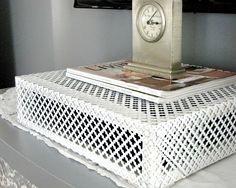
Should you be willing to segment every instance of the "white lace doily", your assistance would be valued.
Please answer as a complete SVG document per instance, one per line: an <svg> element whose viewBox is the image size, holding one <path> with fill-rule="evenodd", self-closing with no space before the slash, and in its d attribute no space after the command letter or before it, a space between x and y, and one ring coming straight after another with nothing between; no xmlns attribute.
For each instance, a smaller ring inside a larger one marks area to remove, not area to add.
<svg viewBox="0 0 236 188"><path fill-rule="evenodd" d="M38 188L35 185L31 184L31 182L25 178L15 170L10 167L1 157L0 160L0 187L3 188Z"/></svg>

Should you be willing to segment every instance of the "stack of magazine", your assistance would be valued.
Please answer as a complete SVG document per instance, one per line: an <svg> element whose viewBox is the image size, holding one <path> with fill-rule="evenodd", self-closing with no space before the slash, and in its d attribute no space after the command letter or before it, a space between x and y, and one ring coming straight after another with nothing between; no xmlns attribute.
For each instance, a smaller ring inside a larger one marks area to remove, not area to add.
<svg viewBox="0 0 236 188"><path fill-rule="evenodd" d="M203 91L236 83L236 73L234 72L220 70L212 68L208 68L199 66L189 65L185 64L184 67L186 70L186 74L182 77L178 79L174 80L168 80L146 74L134 72L123 68L130 62L127 60L113 62L86 66L81 66L74 68L68 68L66 72L66 76L75 79L95 85L123 93L151 101L156 102L167 100L176 99L177 97L181 97L201 91Z"/></svg>

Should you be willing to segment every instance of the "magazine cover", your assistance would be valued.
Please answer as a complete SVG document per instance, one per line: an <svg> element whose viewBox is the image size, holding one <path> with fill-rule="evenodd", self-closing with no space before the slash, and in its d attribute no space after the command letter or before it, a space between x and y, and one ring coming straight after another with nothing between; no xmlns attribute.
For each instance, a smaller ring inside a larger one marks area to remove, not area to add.
<svg viewBox="0 0 236 188"><path fill-rule="evenodd" d="M183 77L176 80L169 80L141 73L125 70L123 67L127 65L130 61L125 60L119 61L108 63L77 67L75 68L68 68L66 74L67 76L72 78L77 79L107 88L111 89L128 94L131 94L138 97L142 97L147 94L154 97L151 100L155 99L155 97L168 98L174 97L198 90L203 89L209 89L209 87L213 87L220 84L225 84L232 83L236 81L236 73L232 72L197 66L189 65L184 65L185 70L186 68L186 73ZM147 98L150 100L150 97Z"/></svg>

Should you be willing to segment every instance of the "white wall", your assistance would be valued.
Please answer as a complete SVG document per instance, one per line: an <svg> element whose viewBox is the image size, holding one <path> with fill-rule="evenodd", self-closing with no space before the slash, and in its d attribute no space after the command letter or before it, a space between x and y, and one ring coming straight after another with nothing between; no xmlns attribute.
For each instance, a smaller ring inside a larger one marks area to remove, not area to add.
<svg viewBox="0 0 236 188"><path fill-rule="evenodd" d="M13 27L16 74L18 75L64 68L71 66L96 63L115 60L122 58L131 58L131 27L128 26L131 22L131 15L129 10L103 10L73 9L73 0L11 0L12 27Z"/></svg>
<svg viewBox="0 0 236 188"><path fill-rule="evenodd" d="M187 63L191 63L195 64L208 66L222 68L236 71L236 14L184 14L183 21L183 61Z"/></svg>
<svg viewBox="0 0 236 188"><path fill-rule="evenodd" d="M102 10L80 9L73 9L73 0L52 0L53 25L54 43L54 52L57 68L87 64L97 63L122 58L131 58L131 40L132 36L130 24L132 18L129 10Z"/></svg>
<svg viewBox="0 0 236 188"><path fill-rule="evenodd" d="M55 68L54 63L52 28L51 4L49 0L10 0L12 26L13 34L14 51L15 59L15 67L17 75L22 74L27 74L33 72L51 70Z"/></svg>
<svg viewBox="0 0 236 188"><path fill-rule="evenodd" d="M131 11L125 10L105 10L73 9L73 0L10 0L11 4L12 22L14 38L14 47L16 66L16 73L17 75L63 68L71 66L96 63L132 57ZM184 14L183 31L183 63L201 64L207 66L213 66L236 70L236 15L214 14L189 14Z"/></svg>

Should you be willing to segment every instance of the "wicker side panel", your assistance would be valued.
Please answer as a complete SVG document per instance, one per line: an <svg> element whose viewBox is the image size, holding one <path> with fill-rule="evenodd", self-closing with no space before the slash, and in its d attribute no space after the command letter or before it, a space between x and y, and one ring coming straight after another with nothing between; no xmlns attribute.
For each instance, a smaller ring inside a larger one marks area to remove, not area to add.
<svg viewBox="0 0 236 188"><path fill-rule="evenodd" d="M178 175L180 171L182 177L186 177L222 159L235 153L236 151L236 100L231 99L220 104L212 106L176 119L176 120L160 124L160 128L156 133L155 146L162 155L162 165L166 168L160 168L160 163L156 163L155 176L159 177L163 177L162 186L167 186L182 178ZM159 181L153 184L159 185Z"/></svg>
<svg viewBox="0 0 236 188"><path fill-rule="evenodd" d="M18 113L18 118L21 123L31 129L45 136L71 150L89 159L126 180L133 185L140 187L142 182L143 162L143 136L130 130L123 128L128 126L129 122L121 121L122 126L113 122L120 122L114 117L105 117L108 115L102 111L99 111L100 116L94 114L92 111L98 112L97 108L77 99L72 98L35 84L20 79L17 79Z"/></svg>
<svg viewBox="0 0 236 188"><path fill-rule="evenodd" d="M151 188L156 187L167 187L179 180L236 152L236 86L232 85L204 92L200 92L188 97L165 103L156 103L99 87L65 77L63 71L46 73L17 78L18 108L18 118L21 123L29 128L82 155L126 180L134 186Z"/></svg>

